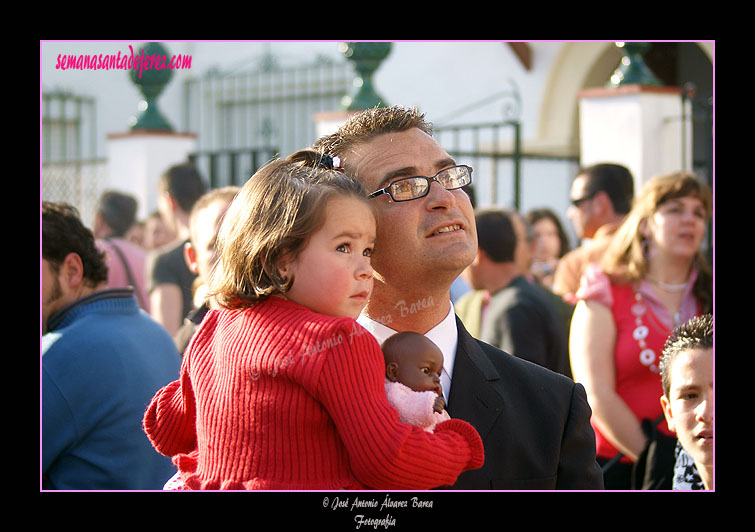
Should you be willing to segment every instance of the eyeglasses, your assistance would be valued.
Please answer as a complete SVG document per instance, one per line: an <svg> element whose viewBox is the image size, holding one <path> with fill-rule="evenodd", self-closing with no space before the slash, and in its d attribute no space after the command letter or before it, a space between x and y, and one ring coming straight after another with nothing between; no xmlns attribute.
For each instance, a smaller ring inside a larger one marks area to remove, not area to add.
<svg viewBox="0 0 755 532"><path fill-rule="evenodd" d="M473 169L469 166L463 165L457 165L440 171L432 177L418 176L402 178L392 182L386 187L376 191L369 195L370 199L383 194L388 194L395 202L408 201L421 198L425 196L429 193L431 181L436 181L447 190L455 190L470 184L472 181L472 173Z"/></svg>
<svg viewBox="0 0 755 532"><path fill-rule="evenodd" d="M571 200L571 204L575 207L579 208L580 205L584 202L591 199L595 196L596 193L592 193L581 198Z"/></svg>

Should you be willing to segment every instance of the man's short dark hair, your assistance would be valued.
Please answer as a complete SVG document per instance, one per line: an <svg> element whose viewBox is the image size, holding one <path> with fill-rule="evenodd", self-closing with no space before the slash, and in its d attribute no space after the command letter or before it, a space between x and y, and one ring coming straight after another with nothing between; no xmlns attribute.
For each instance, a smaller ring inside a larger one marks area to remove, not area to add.
<svg viewBox="0 0 755 532"><path fill-rule="evenodd" d="M706 349L713 348L713 314L705 314L693 318L676 328L665 342L660 363L660 368L664 395L668 398L670 390L670 369L676 356L681 352L696 349Z"/></svg>
<svg viewBox="0 0 755 532"><path fill-rule="evenodd" d="M77 254L81 259L84 271L83 275L93 287L107 280L108 272L104 253L97 248L92 232L82 224L77 209L70 205L62 203L42 202L42 256L50 265L53 271L57 271L66 256L72 252Z"/></svg>
<svg viewBox="0 0 755 532"><path fill-rule="evenodd" d="M498 209L487 209L476 212L475 216L478 240L478 247L483 250L490 259L495 262L509 262L514 261L517 239L513 224L509 216L505 211Z"/></svg>
<svg viewBox="0 0 755 532"><path fill-rule="evenodd" d="M417 128L432 136L433 125L425 119L425 115L416 108L412 107L393 106L391 107L377 107L361 111L353 115L334 133L322 137L314 143L313 148L319 152L342 157L346 151L375 137L387 133L395 133Z"/></svg>
<svg viewBox="0 0 755 532"><path fill-rule="evenodd" d="M612 203L614 210L617 214L626 214L630 211L634 195L634 180L630 171L623 165L612 163L600 163L579 169L577 176L586 175L585 196L590 196L601 191L605 192Z"/></svg>
<svg viewBox="0 0 755 532"><path fill-rule="evenodd" d="M206 192L206 186L200 174L193 163L183 163L170 167L161 177L160 182L161 190L168 192L176 201L181 209L186 213L190 213L194 203Z"/></svg>
<svg viewBox="0 0 755 532"><path fill-rule="evenodd" d="M113 236L118 237L122 237L129 230L136 220L137 206L137 200L132 196L115 191L106 191L101 195L98 207L98 211L102 216L105 222L113 231Z"/></svg>

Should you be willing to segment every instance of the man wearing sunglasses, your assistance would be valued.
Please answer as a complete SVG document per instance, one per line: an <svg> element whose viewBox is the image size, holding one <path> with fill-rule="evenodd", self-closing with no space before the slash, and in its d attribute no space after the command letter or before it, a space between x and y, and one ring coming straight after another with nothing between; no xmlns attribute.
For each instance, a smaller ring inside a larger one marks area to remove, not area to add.
<svg viewBox="0 0 755 532"><path fill-rule="evenodd" d="M461 474L453 489L581 489L603 489L602 476L595 459L595 437L589 422L591 413L582 386L562 376L512 356L471 337L454 314L448 291L453 281L474 259L477 247L474 211L464 187L471 184L473 169L454 160L431 135L433 129L416 110L396 107L371 109L354 115L335 133L316 141L314 148L339 158L345 171L360 180L370 192L378 214L378 231L372 262L374 273L374 292L359 321L380 343L398 331L414 331L426 335L444 351L443 387L449 414L474 424L485 444L485 463L482 468Z"/></svg>
<svg viewBox="0 0 755 532"><path fill-rule="evenodd" d="M612 163L600 163L579 170L571 186L570 195L571 204L567 211L567 216L571 221L579 239L588 239L583 244L565 255L559 260L554 276L553 291L571 304L576 303L575 294L579 288L580 280L587 264L599 262L612 236L616 231L631 208L634 192L634 183L633 176L627 168L621 165Z"/></svg>

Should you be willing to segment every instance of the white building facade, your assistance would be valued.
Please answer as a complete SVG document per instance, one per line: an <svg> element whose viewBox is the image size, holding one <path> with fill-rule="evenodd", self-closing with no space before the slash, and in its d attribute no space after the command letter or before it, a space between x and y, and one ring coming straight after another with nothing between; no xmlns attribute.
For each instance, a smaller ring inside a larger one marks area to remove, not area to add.
<svg viewBox="0 0 755 532"><path fill-rule="evenodd" d="M536 207L551 207L564 221L570 183L579 164L597 162L602 153L629 166L639 183L653 176L654 164L638 164L621 150L596 147L582 135L587 118L581 108L586 89L604 88L624 56L614 42L401 41L392 43L389 55L380 63L371 81L387 105L417 106L439 130L438 138L459 162L473 165L477 206L517 207L523 212ZM355 77L352 63L345 58L339 41L293 42L199 42L162 42L171 55L191 59L189 68L176 69L156 103L176 134L195 140L180 150L196 154L270 147L283 156L316 140L316 114L339 109L341 99ZM119 173L108 170L107 158L113 158L112 141L125 137L144 97L123 69L62 68L62 61L83 56L127 56L136 52L143 42L68 42L46 41L41 42L40 86L42 175L40 188L42 198L58 200L62 194L80 203L92 202L92 194L106 188L130 189L121 164ZM698 117L712 115L714 43L710 42L654 43L646 61L678 101L686 100L661 116L653 111L647 119L665 128L658 136L683 145L676 170L696 170L712 183L712 124ZM212 178L218 186L247 177L261 163L240 155L232 162L218 163ZM139 195L142 217L155 207L150 181ZM64 103L44 97L56 92L86 99L63 112ZM627 154L631 144L646 142L635 129L627 128ZM598 102L606 123L619 119L603 100ZM494 131L467 127L485 124L507 124ZM72 161L88 161L92 170L83 173ZM209 159L196 159L204 173L210 173ZM86 222L92 206L79 205ZM78 171L83 184L68 183ZM493 159L479 156L490 151L501 155Z"/></svg>

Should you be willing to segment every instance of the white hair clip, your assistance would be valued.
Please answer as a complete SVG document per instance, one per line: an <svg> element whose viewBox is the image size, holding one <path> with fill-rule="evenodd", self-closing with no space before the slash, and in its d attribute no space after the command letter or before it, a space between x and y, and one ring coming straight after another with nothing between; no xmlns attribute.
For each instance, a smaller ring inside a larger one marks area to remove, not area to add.
<svg viewBox="0 0 755 532"><path fill-rule="evenodd" d="M319 163L325 168L332 170L342 170L341 161L338 156L332 156L323 152L320 157Z"/></svg>

